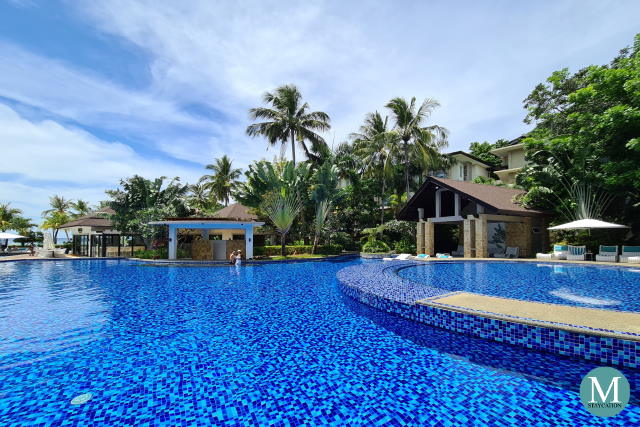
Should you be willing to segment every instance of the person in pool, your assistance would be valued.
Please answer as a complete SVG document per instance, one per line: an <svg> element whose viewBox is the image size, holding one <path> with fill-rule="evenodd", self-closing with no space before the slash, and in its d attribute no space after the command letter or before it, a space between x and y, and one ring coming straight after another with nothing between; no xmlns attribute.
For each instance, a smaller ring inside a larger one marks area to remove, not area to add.
<svg viewBox="0 0 640 427"><path fill-rule="evenodd" d="M230 264L235 265L239 265L241 264L241 260L242 254L240 250L236 250L232 252L229 259L230 260Z"/></svg>

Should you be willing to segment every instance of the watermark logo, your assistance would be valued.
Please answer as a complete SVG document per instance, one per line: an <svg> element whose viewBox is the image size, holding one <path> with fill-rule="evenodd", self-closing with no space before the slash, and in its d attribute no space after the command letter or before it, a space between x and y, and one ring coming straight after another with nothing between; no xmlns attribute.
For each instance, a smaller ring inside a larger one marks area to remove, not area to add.
<svg viewBox="0 0 640 427"><path fill-rule="evenodd" d="M587 374L583 379L580 386L580 397L583 404L588 411L593 414L598 416L605 417L615 416L624 409L628 402L630 397L630 386L628 381L624 375L619 371L610 367L600 367L594 369Z"/></svg>

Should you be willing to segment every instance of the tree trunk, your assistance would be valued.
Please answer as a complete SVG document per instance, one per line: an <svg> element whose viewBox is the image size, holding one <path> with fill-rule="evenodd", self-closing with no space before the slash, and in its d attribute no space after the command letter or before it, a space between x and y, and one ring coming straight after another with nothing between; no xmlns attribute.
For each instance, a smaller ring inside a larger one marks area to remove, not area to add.
<svg viewBox="0 0 640 427"><path fill-rule="evenodd" d="M386 183L386 181L383 177L382 184L382 190L380 207L381 211L381 225L384 225L384 199Z"/></svg>
<svg viewBox="0 0 640 427"><path fill-rule="evenodd" d="M286 235L287 234L283 233L281 235L281 256L285 257L286 255Z"/></svg>
<svg viewBox="0 0 640 427"><path fill-rule="evenodd" d="M404 153L405 173L405 177L406 189L407 201L409 198L409 166L408 145L408 141L404 139Z"/></svg>
<svg viewBox="0 0 640 427"><path fill-rule="evenodd" d="M315 254L316 251L318 246L319 242L320 235L317 233L314 238L314 241L311 254Z"/></svg>
<svg viewBox="0 0 640 427"><path fill-rule="evenodd" d="M291 139L292 155L293 165L295 168L296 163L295 148L295 135L293 130L291 130Z"/></svg>
<svg viewBox="0 0 640 427"><path fill-rule="evenodd" d="M58 231L59 231L58 229L54 229L52 234L54 246L55 245L57 244L57 239Z"/></svg>

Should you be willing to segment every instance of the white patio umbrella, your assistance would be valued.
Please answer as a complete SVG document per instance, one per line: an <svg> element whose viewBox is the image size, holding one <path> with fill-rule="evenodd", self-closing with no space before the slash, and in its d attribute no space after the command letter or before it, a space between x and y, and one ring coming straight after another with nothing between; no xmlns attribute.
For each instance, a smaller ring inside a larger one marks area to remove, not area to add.
<svg viewBox="0 0 640 427"><path fill-rule="evenodd" d="M612 223L605 222L600 220L590 219L582 219L547 228L550 230L558 230L581 229L585 229L589 230L594 229L612 229L629 228L628 226Z"/></svg>
<svg viewBox="0 0 640 427"><path fill-rule="evenodd" d="M10 239L25 238L25 236L20 235L12 233L4 232L0 232L0 239L6 239L6 240Z"/></svg>
<svg viewBox="0 0 640 427"><path fill-rule="evenodd" d="M8 245L8 241L11 239L23 238L26 236L22 236L17 234L5 232L0 232L0 240L5 240L5 245L9 246Z"/></svg>

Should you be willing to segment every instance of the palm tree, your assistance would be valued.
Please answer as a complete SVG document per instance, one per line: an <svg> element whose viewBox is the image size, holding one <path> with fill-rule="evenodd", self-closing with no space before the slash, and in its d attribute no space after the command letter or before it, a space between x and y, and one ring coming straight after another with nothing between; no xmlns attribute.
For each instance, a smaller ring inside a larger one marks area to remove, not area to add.
<svg viewBox="0 0 640 427"><path fill-rule="evenodd" d="M263 97L264 104L269 104L274 108L257 107L249 110L250 118L254 120L266 120L261 122L252 124L246 128L247 134L252 137L259 136L266 137L270 145L282 144L283 151L287 141L291 141L292 159L295 167L295 142L297 141L303 149L308 159L320 162L320 153L325 153L328 149L324 140L316 131L324 132L330 129L330 118L326 113L318 111L310 112L308 103L302 101L302 96L299 90L295 85L289 84L277 88L273 93L267 91ZM311 149L306 145L305 140L311 143Z"/></svg>
<svg viewBox="0 0 640 427"><path fill-rule="evenodd" d="M394 164L393 160L397 157L396 153L398 146L398 134L394 132L389 132L387 127L388 117L382 117L378 111L366 115L365 122L360 128L360 132L351 134L352 138L356 147L356 151L363 160L366 173L374 176L378 175L382 181L382 188L380 198L381 225L384 224L384 205L387 179L393 175L394 169Z"/></svg>
<svg viewBox="0 0 640 427"><path fill-rule="evenodd" d="M50 198L50 204L51 208L42 212L42 216L44 217L50 214L55 212L67 214L73 205L73 200L66 199L62 196L55 195Z"/></svg>
<svg viewBox="0 0 640 427"><path fill-rule="evenodd" d="M71 215L75 218L82 217L80 216L88 215L92 210L92 209L88 202L84 201L85 200L78 199L78 200L74 202L70 202L70 205L75 212Z"/></svg>
<svg viewBox="0 0 640 427"><path fill-rule="evenodd" d="M204 188L210 191L219 201L223 201L225 206L227 206L232 193L233 188L237 184L237 180L241 174L241 169L232 167L232 162L228 156L224 155L222 158L214 159L214 163L206 165L206 169L213 171L213 174L209 175L204 175L199 182L204 184Z"/></svg>
<svg viewBox="0 0 640 427"><path fill-rule="evenodd" d="M57 237L61 226L70 221L70 217L66 212L52 211L43 219L45 219L41 227L44 229L52 229L53 244L57 244Z"/></svg>
<svg viewBox="0 0 640 427"><path fill-rule="evenodd" d="M16 218L23 213L20 209L16 208L12 208L9 203L0 203L0 231L6 231L13 228L13 224Z"/></svg>
<svg viewBox="0 0 640 427"><path fill-rule="evenodd" d="M409 103L405 98L396 97L385 106L392 111L395 123L394 131L402 142L406 193L408 198L410 189L409 170L410 161L409 154L409 146L412 145L415 153L422 164L423 168L427 170L432 169L439 160L439 149L447 145L447 130L437 125L423 126L423 123L440 104L432 99L425 99L419 107L416 106L416 98L412 97Z"/></svg>
<svg viewBox="0 0 640 427"><path fill-rule="evenodd" d="M314 227L314 240L312 249L312 253L315 253L322 233L324 231L325 225L331 211L333 204L340 195L339 182L339 172L337 166L332 163L331 159L326 161L316 170L313 176L313 183L309 188L311 195L310 199L316 202L316 210L313 223Z"/></svg>
<svg viewBox="0 0 640 427"><path fill-rule="evenodd" d="M284 187L278 191L273 191L265 196L260 206L261 210L265 212L267 216L271 221L276 229L281 235L281 255L286 257L286 235L289 231L296 217L300 212L304 206L302 200L296 191L289 191L288 193Z"/></svg>

